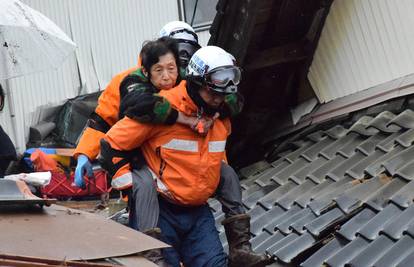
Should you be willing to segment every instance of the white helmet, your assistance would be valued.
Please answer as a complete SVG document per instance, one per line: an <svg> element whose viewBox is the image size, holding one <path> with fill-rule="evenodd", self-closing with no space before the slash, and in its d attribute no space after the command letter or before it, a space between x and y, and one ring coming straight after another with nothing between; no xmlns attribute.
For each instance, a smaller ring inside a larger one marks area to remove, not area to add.
<svg viewBox="0 0 414 267"><path fill-rule="evenodd" d="M187 79L195 82L200 85L206 85L211 89L220 93L228 94L237 92L237 86L241 79L241 71L239 67L235 66L235 59L232 55L221 48L216 46L206 46L194 53L189 62L186 72Z"/></svg>
<svg viewBox="0 0 414 267"><path fill-rule="evenodd" d="M182 21L172 21L168 23L160 30L159 37L163 37L167 36L171 37L175 39L179 39L186 40L198 43L198 37L193 28L188 24Z"/></svg>
<svg viewBox="0 0 414 267"><path fill-rule="evenodd" d="M198 37L193 28L188 24L184 22L180 21L173 21L168 23L163 27L159 34L161 38L167 36L173 38L177 41L178 51L179 53L180 65L185 68L187 66L190 59L193 54L201 47L198 43Z"/></svg>

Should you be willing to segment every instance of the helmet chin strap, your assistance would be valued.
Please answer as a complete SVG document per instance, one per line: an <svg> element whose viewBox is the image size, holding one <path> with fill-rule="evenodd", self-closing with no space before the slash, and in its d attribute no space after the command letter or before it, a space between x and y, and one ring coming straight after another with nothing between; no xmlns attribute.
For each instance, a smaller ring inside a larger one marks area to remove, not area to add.
<svg viewBox="0 0 414 267"><path fill-rule="evenodd" d="M202 98L199 93L199 90L200 86L190 81L191 82L187 82L187 92L190 97L199 110L203 110L206 115L210 116L214 116L216 112L220 111L219 110L208 105Z"/></svg>

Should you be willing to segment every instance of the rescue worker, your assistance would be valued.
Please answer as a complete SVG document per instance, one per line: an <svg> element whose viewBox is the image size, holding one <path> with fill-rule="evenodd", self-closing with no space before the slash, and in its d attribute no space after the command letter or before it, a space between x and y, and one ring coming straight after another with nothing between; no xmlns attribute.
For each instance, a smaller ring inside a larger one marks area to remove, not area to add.
<svg viewBox="0 0 414 267"><path fill-rule="evenodd" d="M75 184L79 187L84 187L84 182L83 177L85 174L90 177L93 175L91 161L96 159L100 150L100 140L110 128L113 125L119 120L120 106L121 100L128 94L128 83L124 82L125 86L121 87L121 82L127 77L140 72L141 60L139 59L138 65L128 69L116 75L105 89L99 98L97 107L88 120L87 126L81 136L74 153L74 156L77 161L77 165L75 171ZM181 48L180 57L184 62L190 58L193 52L200 48L198 42L198 38L191 26L184 22L174 21L165 25L161 30L160 35L165 36L176 37ZM188 118L182 114L178 117L177 113L177 122L185 124L191 127L196 118Z"/></svg>
<svg viewBox="0 0 414 267"><path fill-rule="evenodd" d="M215 197L220 201L226 219L223 222L230 246L229 254L230 266L239 266L242 264L249 266L260 266L268 262L268 258L263 255L254 253L249 242L250 217L245 212L242 201L240 184L238 176L235 172L228 164L223 161L221 165L221 175L220 184L216 192ZM135 170L136 177L140 177L140 179L134 179L133 177L125 178L133 183L129 206L130 210L129 223L132 228L145 232L157 226L158 212L155 192L152 189L151 176L145 168ZM132 88L141 88L138 90L132 90L125 99L121 102L121 111L131 118L136 120L141 123L147 123L156 120L150 118L157 117L150 113L154 108L156 102L159 107L164 107L167 101L160 99L155 102L155 98L150 96L151 92L144 89L143 82L140 82L136 75L134 82L128 84ZM241 99L241 94L231 93L225 95L225 103L215 110L207 106L203 107L205 113L214 118L216 114L214 112L218 111L221 119L231 116L240 112L242 106ZM206 128L202 128L205 134L208 130L211 124L211 120L206 120L200 116L199 119ZM122 157L122 153L118 151L114 152L109 148L104 151L104 148L101 154L110 153L115 153L118 157ZM117 169L109 172L111 176L115 175ZM145 66L145 69L150 69L151 65ZM116 182L111 185L117 189ZM193 97L197 98L197 94Z"/></svg>
<svg viewBox="0 0 414 267"><path fill-rule="evenodd" d="M179 124L174 124L170 126L140 123L133 119L125 117L110 129L104 139L114 150L129 151L140 146L148 166L148 171L155 177L160 196L159 200L160 210L159 226L163 232L163 240L173 246L174 250L165 254L167 261L173 266L180 266L181 261L187 266L226 266L226 258L216 230L212 213L206 203L208 199L216 190L220 180L220 174L221 162L224 156L226 139L230 132L230 124L229 119L217 119L206 136L200 136L192 130ZM215 90L206 86L200 86L192 82L187 86L184 81L180 85L170 90L163 90L159 94L166 99L176 108L187 115L203 112L206 107L210 112L202 115L210 116L212 111L217 111L224 99L224 93L237 90L236 85L229 85ZM231 57L223 50L217 47L206 47L198 50L202 55L206 54L219 67L225 66L234 68L233 74L241 72L234 66ZM135 175L126 163L114 176L114 181ZM232 80L237 84L241 76L233 75ZM112 163L117 164L117 157L112 157Z"/></svg>
<svg viewBox="0 0 414 267"><path fill-rule="evenodd" d="M243 264L247 266L264 266L268 259L263 255L254 254L251 250L251 246L249 242L250 237L249 233L250 219L244 212L241 201L241 192L238 178L231 167L226 164L221 164L221 168L228 171L227 175L222 176L217 194L219 199L222 203L227 218L223 223L225 227L230 249L230 266L239 266ZM140 220L145 222L157 208L156 195L149 190L142 190L143 177L148 177L152 170L148 169L131 172L125 161L119 162L119 149L108 144L102 143L102 156L117 168L112 168L114 176L112 184L118 187L128 186L132 182L134 183L133 190L133 198L137 199L134 204L140 208L132 208L132 211L141 210ZM224 99L225 95L216 96L213 89L209 94L203 94L204 90L200 90L200 94L195 88L205 87L205 83L200 78L204 75L200 75L191 65L188 68L191 79L188 88L194 88L191 90L187 89L191 99L198 103L197 110L205 115L213 117L222 105L214 102L209 95L214 95L213 99ZM219 54L217 51L201 53L201 57L207 58L210 54L215 52L221 56L227 58L228 68L220 69L213 77L217 79L221 77L217 73L224 75L230 75L237 84L240 79L240 72L233 66L234 58L223 50L218 48ZM226 87L227 84L222 85L226 89L220 88L222 94L224 89L227 94L233 93L234 94L237 88L235 85ZM162 217L164 206L169 204L160 200L161 212ZM140 118L136 119L134 112L127 114L130 118L135 118L139 124ZM143 64L145 65L145 53L143 53ZM206 103L203 99L210 100L210 105ZM172 210L177 213L177 208L165 209ZM151 186L151 179L145 183ZM160 217L160 225L163 225L163 221ZM193 58L193 66L197 58ZM146 217L145 213L151 213ZM121 150L126 150L123 146ZM112 162L115 158L117 162ZM130 218L135 216L130 214ZM146 219L142 220L143 215ZM148 163L151 169L151 165L148 161ZM153 79L150 80L154 83Z"/></svg>

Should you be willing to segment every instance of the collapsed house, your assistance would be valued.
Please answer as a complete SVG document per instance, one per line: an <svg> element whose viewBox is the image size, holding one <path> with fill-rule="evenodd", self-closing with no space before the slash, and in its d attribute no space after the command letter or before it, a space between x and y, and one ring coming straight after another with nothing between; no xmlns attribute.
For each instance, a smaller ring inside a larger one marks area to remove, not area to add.
<svg viewBox="0 0 414 267"><path fill-rule="evenodd" d="M265 252L274 257L277 266L411 266L414 259L413 172L413 132L414 128L413 83L413 51L410 45L414 34L410 28L409 10L414 9L411 4L376 1L265 1L240 1L237 5L229 1L218 1L218 14L212 26L210 43L221 46L234 54L244 70L240 90L246 98L245 111L235 120L229 155L232 164L241 168L243 202L252 219L251 229L253 249L259 252ZM226 246L225 234L220 222L224 216L219 203L213 199L211 204L223 242Z"/></svg>

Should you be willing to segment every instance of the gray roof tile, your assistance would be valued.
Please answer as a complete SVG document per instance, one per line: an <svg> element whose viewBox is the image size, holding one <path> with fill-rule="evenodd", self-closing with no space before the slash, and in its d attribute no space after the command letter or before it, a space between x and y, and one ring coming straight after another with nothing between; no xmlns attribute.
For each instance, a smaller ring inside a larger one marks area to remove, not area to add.
<svg viewBox="0 0 414 267"><path fill-rule="evenodd" d="M363 236L364 237L369 240L373 240L378 237L379 232L385 228L392 220L393 216L397 216L402 213L402 210L397 206L393 204L391 204L386 207L373 218L363 227L358 232L358 234Z"/></svg>
<svg viewBox="0 0 414 267"><path fill-rule="evenodd" d="M376 129L386 133L391 133L399 131L401 127L395 124L389 124L390 121L396 117L396 115L388 111L384 111L379 114L369 123L368 127L372 127L376 128Z"/></svg>
<svg viewBox="0 0 414 267"><path fill-rule="evenodd" d="M303 235L299 236L283 247L274 252L273 251L273 255L281 261L286 263L290 263L292 260L294 258L303 251L309 248L316 242L315 238L311 235L307 233L303 234Z"/></svg>
<svg viewBox="0 0 414 267"><path fill-rule="evenodd" d="M351 143L359 136L356 134L352 134L350 135L346 135L343 137L330 144L330 145L326 147L322 150L320 151L319 155L324 157L327 159L332 159L338 151L339 150L343 147L349 145L349 143Z"/></svg>
<svg viewBox="0 0 414 267"><path fill-rule="evenodd" d="M375 162L377 162L379 158L383 156L384 154L385 153L380 150L375 150L374 153L363 159L358 163L345 172L347 173L345 174L349 175L355 179L360 179L364 178L365 174L365 169L369 166Z"/></svg>
<svg viewBox="0 0 414 267"><path fill-rule="evenodd" d="M271 192L275 189L279 187L280 186L274 183L273 183L271 184L270 184L260 188L253 192L248 195L244 195L243 199L243 203L244 203L246 207L250 209L255 206L258 200L260 199L264 196Z"/></svg>
<svg viewBox="0 0 414 267"><path fill-rule="evenodd" d="M414 260L414 253L412 253L408 255L403 259L395 266L399 267L412 267Z"/></svg>
<svg viewBox="0 0 414 267"><path fill-rule="evenodd" d="M281 185L285 184L290 176L295 173L299 171L307 165L309 164L309 162L302 158L299 158L292 163L292 164L287 167L282 170L284 171L279 172L271 177L271 180L280 185Z"/></svg>
<svg viewBox="0 0 414 267"><path fill-rule="evenodd" d="M376 214L375 212L368 208L365 208L343 225L337 233L344 237L345 238L350 241L356 238L356 234L362 227L364 227L367 222L373 218Z"/></svg>
<svg viewBox="0 0 414 267"><path fill-rule="evenodd" d="M310 180L306 180L306 181L299 185L293 188L286 194L284 194L284 196L278 200L277 199L277 204L282 207L286 209L289 209L294 203L297 199L301 197L303 193L307 192L312 188L316 186L314 182Z"/></svg>
<svg viewBox="0 0 414 267"><path fill-rule="evenodd" d="M255 218L259 217L263 214L266 213L267 210L266 210L262 207L258 205L253 208L247 211L247 213L251 216L252 220Z"/></svg>
<svg viewBox="0 0 414 267"><path fill-rule="evenodd" d="M414 238L414 225L410 225L406 231L404 231L404 235L405 234L409 235Z"/></svg>
<svg viewBox="0 0 414 267"><path fill-rule="evenodd" d="M324 180L327 173L337 166L342 163L345 159L346 158L341 155L336 155L335 157L319 167L312 172L307 175L307 178L311 179L316 183L320 183Z"/></svg>
<svg viewBox="0 0 414 267"><path fill-rule="evenodd" d="M320 184L319 184L312 188L307 192L303 194L294 202L303 207L309 206L308 205L314 197L318 195L325 190L329 190L334 183L335 185L335 182L329 179L326 179L325 181ZM342 182L341 180L339 183Z"/></svg>
<svg viewBox="0 0 414 267"><path fill-rule="evenodd" d="M365 158L365 155L360 152L356 152L356 153L351 156L351 157L344 161L333 169L328 172L326 176L336 181L342 180L345 174L345 173L363 159Z"/></svg>
<svg viewBox="0 0 414 267"><path fill-rule="evenodd" d="M382 210L388 203L390 198L391 197L408 183L400 179L396 178L395 178L390 181L390 182L386 184L377 191L365 201L365 204L375 210L378 211Z"/></svg>
<svg viewBox="0 0 414 267"><path fill-rule="evenodd" d="M403 237L381 257L378 261L374 263L374 266L379 267L383 267L394 266L396 265L403 260L408 256L414 253L414 239L410 236L407 235Z"/></svg>
<svg viewBox="0 0 414 267"><path fill-rule="evenodd" d="M380 150L385 153L387 153L394 149L395 145L397 144L396 142L398 137L399 137L405 132L403 131L399 131L401 132L397 132L390 135L380 142L377 145L376 149Z"/></svg>
<svg viewBox="0 0 414 267"><path fill-rule="evenodd" d="M414 128L414 113L412 110L408 109L399 114L388 123L390 125L394 124L407 129Z"/></svg>
<svg viewBox="0 0 414 267"><path fill-rule="evenodd" d="M386 160L382 163L385 168L391 175L395 174L397 170L405 165L409 162L413 160L414 156L414 146L403 150L391 158Z"/></svg>
<svg viewBox="0 0 414 267"><path fill-rule="evenodd" d="M344 137L348 133L348 129L345 128L341 125L337 125L325 131L325 134L332 138L333 139L339 139Z"/></svg>
<svg viewBox="0 0 414 267"><path fill-rule="evenodd" d="M361 237L358 237L352 241L346 245L346 246L326 260L326 262L329 266L334 267L344 266L346 264L356 256L363 250L366 249L370 242Z"/></svg>
<svg viewBox="0 0 414 267"><path fill-rule="evenodd" d="M414 181L411 181L403 187L394 194L393 195L390 199L391 202L403 208L405 208L412 204L414 197Z"/></svg>
<svg viewBox="0 0 414 267"><path fill-rule="evenodd" d="M257 250L255 249L268 239L274 235L264 231L262 232L253 238L251 240L252 249L255 251Z"/></svg>
<svg viewBox="0 0 414 267"><path fill-rule="evenodd" d="M278 217L283 215L286 211L276 205L274 208L255 218L252 218L251 229L251 233L255 235L259 234L263 229L266 224L271 220Z"/></svg>
<svg viewBox="0 0 414 267"><path fill-rule="evenodd" d="M407 163L402 167L398 169L397 170L394 175L400 177L408 181L414 180L414 158L413 160Z"/></svg>
<svg viewBox="0 0 414 267"><path fill-rule="evenodd" d="M353 181L350 181L350 178L344 178L343 180L331 184L326 188L320 191L318 195L316 195L314 200L310 203L309 202L309 207L314 213L318 215L331 206L336 205L333 201L335 197L340 195L344 193L346 190L351 188L355 186Z"/></svg>
<svg viewBox="0 0 414 267"><path fill-rule="evenodd" d="M291 181L288 181L288 182L281 186L280 186L271 192L267 194L257 201L257 203L267 209L271 209L277 201L285 196L289 192L298 186L297 184Z"/></svg>
<svg viewBox="0 0 414 267"><path fill-rule="evenodd" d="M307 215L297 220L291 224L290 228L293 230L298 233L302 233L306 232L306 228L305 230L304 226L315 220L317 216L312 212L311 212ZM308 210L310 209L305 209Z"/></svg>
<svg viewBox="0 0 414 267"><path fill-rule="evenodd" d="M400 135L396 138L395 142L402 146L406 148L410 147L413 144L414 140L414 129L411 129L407 131Z"/></svg>
<svg viewBox="0 0 414 267"><path fill-rule="evenodd" d="M278 226L289 220L290 218L294 216L298 213L300 213L303 209L297 205L294 206L283 214L279 216L275 217L271 219L264 225L264 229L271 233L275 231L276 231L277 226Z"/></svg>
<svg viewBox="0 0 414 267"><path fill-rule="evenodd" d="M262 175L256 179L255 183L260 186L263 186L267 184L271 181L271 178L281 172L285 169L289 167L292 164L290 163L289 163L285 160L281 166L279 167L275 167L264 173Z"/></svg>
<svg viewBox="0 0 414 267"><path fill-rule="evenodd" d="M300 155L310 147L316 143L312 141L306 141L306 142L302 144L299 148L284 156L283 158L287 161L291 163L295 161Z"/></svg>
<svg viewBox="0 0 414 267"><path fill-rule="evenodd" d="M354 155L356 149L362 142L366 140L365 137L358 135L357 137L347 144L339 149L337 153L347 158L349 158Z"/></svg>
<svg viewBox="0 0 414 267"><path fill-rule="evenodd" d="M397 216L393 218L392 222L385 227L380 233L382 233L386 235L394 240L397 240L401 238L404 231L405 231L410 227L414 225L414 205L411 205L400 214Z"/></svg>
<svg viewBox="0 0 414 267"><path fill-rule="evenodd" d="M372 242L354 258L349 261L349 265L357 267L364 267L371 266L391 248L394 244L394 242L390 239L385 236L381 236Z"/></svg>
<svg viewBox="0 0 414 267"><path fill-rule="evenodd" d="M267 249L266 248L266 252L272 255L277 251L284 247L299 237L299 235L295 233L291 233L272 245Z"/></svg>
<svg viewBox="0 0 414 267"><path fill-rule="evenodd" d="M256 251L259 253L263 253L263 252L267 251L267 249L281 241L281 240L285 238L285 237L286 236L279 232L276 232L270 237L256 247L255 250Z"/></svg>
<svg viewBox="0 0 414 267"><path fill-rule="evenodd" d="M240 177L241 178L247 179L250 177L254 176L259 173L271 167L271 166L267 161L263 160L261 161L259 161L253 164L240 169L239 171Z"/></svg>
<svg viewBox="0 0 414 267"><path fill-rule="evenodd" d="M373 153L374 153L375 150L377 145L383 140L387 137L387 136L382 133L379 133L375 135L370 137L364 141L359 144L356 148L356 150L361 152L362 153L366 156L368 156Z"/></svg>
<svg viewBox="0 0 414 267"><path fill-rule="evenodd" d="M344 247L348 242L342 239L338 238L334 238L316 252L300 265L302 267L318 267L322 266L325 261L333 255L334 255Z"/></svg>
<svg viewBox="0 0 414 267"><path fill-rule="evenodd" d="M326 136L325 132L321 130L317 130L317 131L311 133L306 136L306 139L313 141L315 143L319 142L325 139L326 137Z"/></svg>
<svg viewBox="0 0 414 267"><path fill-rule="evenodd" d="M404 133L404 131L400 131L400 132L393 133L377 144L377 148L385 153L389 152L395 147L395 143L398 137Z"/></svg>
<svg viewBox="0 0 414 267"><path fill-rule="evenodd" d="M342 217L344 216L344 214L340 209L336 208L333 209L318 217L314 220L308 224L304 226L309 232L315 236L318 236L322 230L334 223Z"/></svg>
<svg viewBox="0 0 414 267"><path fill-rule="evenodd" d="M303 182L306 178L308 174L313 172L318 168L324 164L328 161L326 158L322 157L318 157L315 161L313 161L300 170L298 172L291 175L290 178L292 180L299 184Z"/></svg>
<svg viewBox="0 0 414 267"><path fill-rule="evenodd" d="M368 166L367 167L364 171L368 174L373 177L378 175L385 171L385 168L383 167L383 163L388 160L392 158L402 151L403 151L403 147L401 146L396 146L393 150L379 157L378 160Z"/></svg>
<svg viewBox="0 0 414 267"><path fill-rule="evenodd" d="M353 132L359 134L359 135L368 136L374 135L379 132L378 130L374 128L370 128L368 129L366 128L372 120L373 118L369 116L362 116L358 121L353 124L349 130L349 133L347 134L351 134Z"/></svg>
<svg viewBox="0 0 414 267"><path fill-rule="evenodd" d="M352 212L356 208L363 204L366 200L375 195L376 191L387 185L391 180L386 177L381 177L381 178L377 176L367 180L362 180L365 182L357 184L346 191L340 196L334 199L338 206L343 212L348 213Z"/></svg>
<svg viewBox="0 0 414 267"><path fill-rule="evenodd" d="M335 140L329 137L325 137L323 140L316 143L310 147L301 154L301 156L310 162L317 159L319 152L323 149L328 146L335 141Z"/></svg>
<svg viewBox="0 0 414 267"><path fill-rule="evenodd" d="M313 214L310 209L301 209L299 211L283 221L279 222L275 227L276 227L276 229L285 234L288 234L292 232L293 228L291 228L292 225L298 221L299 221L305 218L308 218Z"/></svg>

